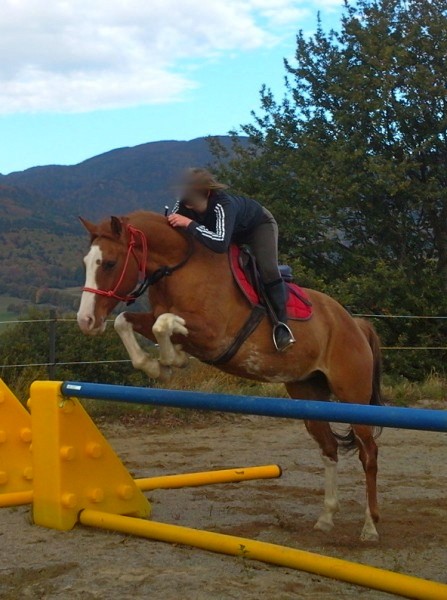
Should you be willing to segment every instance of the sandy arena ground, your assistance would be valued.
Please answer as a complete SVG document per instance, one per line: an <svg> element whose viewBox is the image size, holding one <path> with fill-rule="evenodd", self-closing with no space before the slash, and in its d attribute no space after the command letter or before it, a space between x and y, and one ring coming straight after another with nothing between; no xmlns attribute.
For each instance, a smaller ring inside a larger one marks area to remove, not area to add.
<svg viewBox="0 0 447 600"><path fill-rule="evenodd" d="M447 439L446 434L387 430L380 437L379 487L382 519L380 525L381 541L377 544L359 542L364 510L364 478L357 455L342 458L340 466L341 509L334 530L329 534L312 531L323 502L323 472L318 452L300 422L266 418L212 415L188 424L163 423L159 425L139 420L116 424L105 423L100 426L133 475L138 477L202 470L277 463L285 470L281 479L151 492L154 520L212 530L276 543L441 581L447 583ZM174 600L178 599L199 600L282 600L387 599L393 596L304 573L260 563L78 526L72 532L60 532L31 526L29 507L0 510L0 598L4 600L41 599Z"/></svg>

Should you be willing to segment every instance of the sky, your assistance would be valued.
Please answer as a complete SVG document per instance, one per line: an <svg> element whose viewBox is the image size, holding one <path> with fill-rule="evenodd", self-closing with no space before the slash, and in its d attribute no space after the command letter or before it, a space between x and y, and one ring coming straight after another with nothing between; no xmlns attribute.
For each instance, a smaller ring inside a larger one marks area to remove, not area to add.
<svg viewBox="0 0 447 600"><path fill-rule="evenodd" d="M162 140L186 140L205 135L224 134L251 120L250 112L259 108L259 90L264 83L280 98L284 89L283 57L293 58L296 33L301 29L309 36L315 30L319 11L325 30L338 26L343 0L45 0L0 0L0 173L4 174L38 165L57 164L75 164L90 157L115 148Z"/></svg>

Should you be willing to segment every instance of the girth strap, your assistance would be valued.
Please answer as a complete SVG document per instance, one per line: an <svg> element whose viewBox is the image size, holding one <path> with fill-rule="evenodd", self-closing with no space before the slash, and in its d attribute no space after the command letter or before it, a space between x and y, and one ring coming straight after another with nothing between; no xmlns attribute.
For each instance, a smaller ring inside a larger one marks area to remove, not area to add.
<svg viewBox="0 0 447 600"><path fill-rule="evenodd" d="M253 308L247 320L229 347L219 356L213 360L203 360L204 363L216 366L224 364L230 361L235 355L243 344L256 329L264 317L266 313L265 309L259 305L253 306Z"/></svg>

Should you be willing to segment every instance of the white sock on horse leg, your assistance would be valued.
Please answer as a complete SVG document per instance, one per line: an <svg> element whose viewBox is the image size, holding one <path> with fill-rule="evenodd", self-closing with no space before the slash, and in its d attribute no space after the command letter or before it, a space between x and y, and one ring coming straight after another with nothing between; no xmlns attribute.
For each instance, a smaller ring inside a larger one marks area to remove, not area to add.
<svg viewBox="0 0 447 600"><path fill-rule="evenodd" d="M315 529L326 531L330 531L333 527L333 515L339 510L338 493L337 462L322 454L322 459L325 466L325 489L324 508L323 512L315 525Z"/></svg>

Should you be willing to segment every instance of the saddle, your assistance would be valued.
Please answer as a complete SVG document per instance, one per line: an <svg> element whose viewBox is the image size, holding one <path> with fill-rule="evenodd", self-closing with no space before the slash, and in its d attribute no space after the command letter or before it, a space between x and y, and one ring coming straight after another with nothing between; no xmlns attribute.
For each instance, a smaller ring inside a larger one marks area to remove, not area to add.
<svg viewBox="0 0 447 600"><path fill-rule="evenodd" d="M263 301L265 294L257 267L255 258L248 247L243 246L231 245L229 251L229 261L234 279L241 292L247 300L251 307L250 315L234 339L221 355L211 360L202 361L215 366L223 365L232 359L244 343L256 329L267 314L273 324L277 318L268 302ZM312 315L312 303L304 290L292 282L293 278L292 269L287 265L281 265L279 269L282 277L286 284L289 293L287 305L288 319L304 321L309 320Z"/></svg>
<svg viewBox="0 0 447 600"><path fill-rule="evenodd" d="M263 285L257 267L256 260L248 247L242 246L232 245L229 252L230 264L234 278L239 288L252 306L263 306L269 312L269 308L263 301L264 294ZM287 306L288 318L292 320L307 320L311 318L312 314L312 304L306 292L300 287L293 282L293 273L290 265L279 265L279 270L289 292L288 297Z"/></svg>

